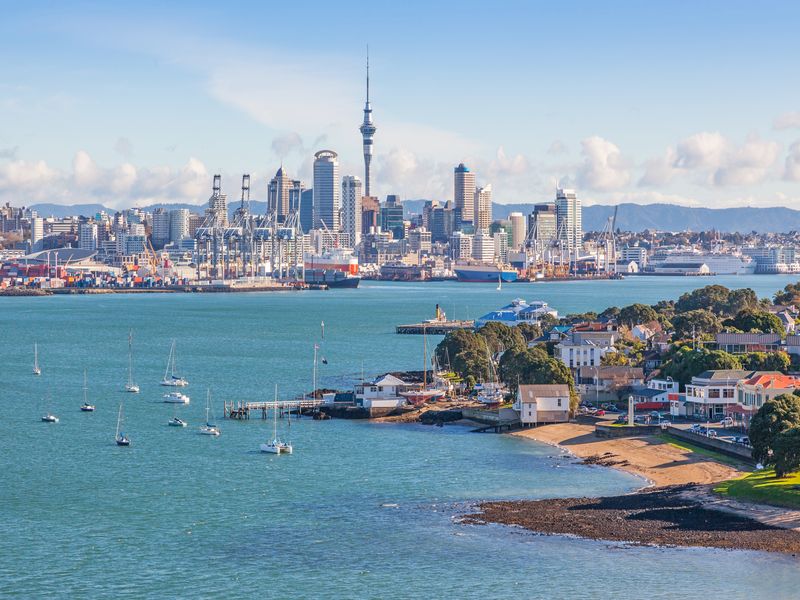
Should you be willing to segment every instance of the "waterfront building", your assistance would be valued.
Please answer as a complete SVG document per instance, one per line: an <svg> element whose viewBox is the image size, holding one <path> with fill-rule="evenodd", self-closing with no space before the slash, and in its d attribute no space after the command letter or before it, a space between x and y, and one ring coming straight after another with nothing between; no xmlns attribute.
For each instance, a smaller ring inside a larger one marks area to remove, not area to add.
<svg viewBox="0 0 800 600"><path fill-rule="evenodd" d="M635 262L639 270L644 269L647 265L647 249L637 244L635 245L626 245L622 250L621 255L621 259L623 263Z"/></svg>
<svg viewBox="0 0 800 600"><path fill-rule="evenodd" d="M685 410L686 416L714 420L718 420L724 417L730 406L736 403L736 391L738 383L742 380L750 376L752 372L744 370L707 370L691 378L691 383L685 386Z"/></svg>
<svg viewBox="0 0 800 600"><path fill-rule="evenodd" d="M96 250L98 246L98 231L97 224L92 222L88 222L79 224L79 248L83 250Z"/></svg>
<svg viewBox="0 0 800 600"><path fill-rule="evenodd" d="M294 182L286 173L282 165L268 184L267 205L268 214L276 215L277 223L283 224L290 213L290 192L294 184Z"/></svg>
<svg viewBox="0 0 800 600"><path fill-rule="evenodd" d="M360 243L362 232L362 184L360 179L356 176L344 176L342 179L342 230L350 235L350 240L349 247L355 247Z"/></svg>
<svg viewBox="0 0 800 600"><path fill-rule="evenodd" d="M466 260L472 258L473 242L473 236L456 230L451 236L450 241L450 246L451 258L455 260Z"/></svg>
<svg viewBox="0 0 800 600"><path fill-rule="evenodd" d="M504 229L493 234L494 246L494 262L507 263L508 255L508 234Z"/></svg>
<svg viewBox="0 0 800 600"><path fill-rule="evenodd" d="M391 232L395 239L403 239L405 230L403 215L403 207L399 200L399 196L395 195L387 195L386 201L380 210L380 225L382 230Z"/></svg>
<svg viewBox="0 0 800 600"><path fill-rule="evenodd" d="M339 174L338 154L330 150L321 150L315 154L313 169L313 216L314 228L326 228L331 231L338 232L340 228L340 211L341 205L340 198L341 188Z"/></svg>
<svg viewBox="0 0 800 600"><path fill-rule="evenodd" d="M492 222L492 186L489 184L483 187L479 187L475 190L474 197L474 225L476 229L481 229L488 230Z"/></svg>
<svg viewBox="0 0 800 600"><path fill-rule="evenodd" d="M473 225L475 218L474 212L475 204L475 174L470 171L462 162L454 170L454 208L459 211L461 224L466 224Z"/></svg>
<svg viewBox="0 0 800 600"><path fill-rule="evenodd" d="M370 102L369 93L370 89L369 84L369 59L367 55L366 78L366 99L364 109L363 121L360 127L360 131L362 135L362 140L365 172L364 177L364 196L371 196L373 190L371 174L371 163L373 152L373 139L376 129L373 121L372 110Z"/></svg>
<svg viewBox="0 0 800 600"><path fill-rule="evenodd" d="M509 216L511 227L512 236L511 247L512 250L520 250L524 245L527 233L525 216L520 212L512 212Z"/></svg>
<svg viewBox="0 0 800 600"><path fill-rule="evenodd" d="M769 401L782 394L791 394L800 387L800 379L774 371L760 371L752 373L738 381L735 386L737 407L733 408L727 404L725 406L726 410L725 414L732 417L736 420L742 420L747 427L752 417L765 402ZM722 414L715 411L715 416ZM687 400L688 398L688 389L687 385Z"/></svg>
<svg viewBox="0 0 800 600"><path fill-rule="evenodd" d="M472 241L472 257L476 260L485 263L493 263L495 258L495 239L487 233L486 230L480 230L474 234Z"/></svg>
<svg viewBox="0 0 800 600"><path fill-rule="evenodd" d="M519 414L521 424L529 426L547 423L555 423L568 422L570 406L570 390L567 384L529 384L518 386L516 401L512 408Z"/></svg>
<svg viewBox="0 0 800 600"><path fill-rule="evenodd" d="M510 303L497 310L488 313L475 320L475 326L477 330L490 322L499 322L509 326L515 326L521 324L539 325L542 319L548 316L558 319L558 314L557 310L551 308L546 302L539 300L528 302L520 298L516 298Z"/></svg>
<svg viewBox="0 0 800 600"><path fill-rule="evenodd" d="M181 208L171 210L169 214L169 221L170 225L169 234L169 242L176 242L188 237L193 237L189 231L189 223L190 213L188 209Z"/></svg>
<svg viewBox="0 0 800 600"><path fill-rule="evenodd" d="M557 216L558 236L560 241L565 244L566 248L571 251L576 251L581 248L583 239L581 202L575 191L570 189L558 188L556 194L556 199L555 204Z"/></svg>
<svg viewBox="0 0 800 600"><path fill-rule="evenodd" d="M355 395L356 405L360 406L366 409L379 409L390 410L406 404L406 400L400 393L407 390L409 386L406 382L390 374L386 374L371 382L360 383L355 386Z"/></svg>

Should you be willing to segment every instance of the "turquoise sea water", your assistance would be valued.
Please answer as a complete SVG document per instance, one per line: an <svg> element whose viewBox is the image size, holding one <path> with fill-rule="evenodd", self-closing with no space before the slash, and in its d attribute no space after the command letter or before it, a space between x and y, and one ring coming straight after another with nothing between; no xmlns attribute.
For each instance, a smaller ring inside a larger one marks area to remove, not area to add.
<svg viewBox="0 0 800 600"><path fill-rule="evenodd" d="M382 370L422 368L421 337L394 335L394 325L429 318L437 301L453 317L474 317L517 297L545 299L562 312L595 310L636 301L653 302L711 282L737 287L751 286L762 296L770 295L793 278L761 276L745 278L631 278L616 282L576 282L508 285L499 293L490 285L365 283L359 290L233 295L121 295L0 299L0 597L439 598L686 598L706 594L729 598L793 598L800 583L800 563L793 557L717 550L641 548L532 534L498 526L465 526L456 521L471 502L480 499L608 494L628 491L642 484L636 478L613 470L579 465L550 447L506 436L472 434L462 427L437 428L341 421L293 421L290 432L297 454L278 457L258 454L258 444L270 435L272 425L258 420L242 423L220 420L222 399L270 399L276 382L283 397L310 389L313 345L326 321L320 384L333 387ZM178 340L178 367L190 380L191 405L178 409L190 426L183 430L166 427L174 408L159 402L164 389L159 386L172 337ZM136 381L143 387L138 397L119 392L126 379L126 335L131 326L135 332ZM196 433L204 418L206 386L212 390L221 437L209 438ZM134 447L118 449L112 441L119 401L125 400L126 426ZM82 369L87 368L94 414L80 413ZM31 376L33 341L39 342L42 377ZM38 417L49 408L62 419L57 425L41 424Z"/></svg>

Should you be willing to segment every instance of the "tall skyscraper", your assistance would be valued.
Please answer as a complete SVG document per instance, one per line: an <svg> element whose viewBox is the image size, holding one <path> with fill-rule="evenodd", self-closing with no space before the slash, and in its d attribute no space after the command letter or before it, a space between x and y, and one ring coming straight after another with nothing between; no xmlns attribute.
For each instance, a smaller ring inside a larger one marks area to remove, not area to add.
<svg viewBox="0 0 800 600"><path fill-rule="evenodd" d="M300 189L300 197L299 219L301 227L304 233L308 233L314 226L314 193L313 189L305 190Z"/></svg>
<svg viewBox="0 0 800 600"><path fill-rule="evenodd" d="M169 242L176 242L188 237L191 237L189 233L189 217L190 213L188 209L179 208L181 209L174 209L170 211L170 225Z"/></svg>
<svg viewBox="0 0 800 600"><path fill-rule="evenodd" d="M282 165L268 184L268 214L275 214L279 223L284 223L290 211L290 191L294 182L286 175Z"/></svg>
<svg viewBox="0 0 800 600"><path fill-rule="evenodd" d="M154 210L152 218L152 226L151 235L153 245L159 248L161 247L170 241L170 214L164 207L159 207Z"/></svg>
<svg viewBox="0 0 800 600"><path fill-rule="evenodd" d="M342 179L342 230L350 235L350 245L353 247L357 246L361 239L362 227L362 182L357 176L344 176Z"/></svg>
<svg viewBox="0 0 800 600"><path fill-rule="evenodd" d="M367 53L366 80L366 98L363 121L360 127L360 131L362 135L364 163L365 167L364 184L364 196L371 196L371 162L373 151L373 137L377 128L373 125L372 110L369 98L369 58Z"/></svg>
<svg viewBox="0 0 800 600"><path fill-rule="evenodd" d="M87 222L79 224L79 248L85 250L96 250L98 246L98 228L96 223Z"/></svg>
<svg viewBox="0 0 800 600"><path fill-rule="evenodd" d="M474 211L475 199L475 174L471 172L462 162L454 170L454 199L455 209L460 211L461 221L465 223L473 224L475 219Z"/></svg>
<svg viewBox="0 0 800 600"><path fill-rule="evenodd" d="M525 216L520 212L513 212L508 216L511 223L512 237L512 244L511 242L512 249L517 250L523 246L526 236L526 231Z"/></svg>
<svg viewBox="0 0 800 600"><path fill-rule="evenodd" d="M555 240L558 229L556 207L553 203L535 204L534 210L529 219L529 226L528 231L532 233L535 227L534 241L538 244L540 248L546 248Z"/></svg>
<svg viewBox="0 0 800 600"><path fill-rule="evenodd" d="M332 150L321 150L315 154L315 159L313 169L313 200L314 228L326 228L335 233L339 231L340 221L340 189L338 155Z"/></svg>
<svg viewBox="0 0 800 600"><path fill-rule="evenodd" d="M383 231L391 231L394 239L402 239L405 237L404 216L403 207L397 195L392 194L387 196L386 202L380 209L380 225Z"/></svg>
<svg viewBox="0 0 800 600"><path fill-rule="evenodd" d="M558 188L556 194L556 207L559 237L561 241L565 242L568 249L573 250L581 247L583 234L582 227L582 213L581 204L574 190L568 189Z"/></svg>
<svg viewBox="0 0 800 600"><path fill-rule="evenodd" d="M490 184L476 189L474 195L474 221L476 230L479 229L488 230L492 222L492 188Z"/></svg>

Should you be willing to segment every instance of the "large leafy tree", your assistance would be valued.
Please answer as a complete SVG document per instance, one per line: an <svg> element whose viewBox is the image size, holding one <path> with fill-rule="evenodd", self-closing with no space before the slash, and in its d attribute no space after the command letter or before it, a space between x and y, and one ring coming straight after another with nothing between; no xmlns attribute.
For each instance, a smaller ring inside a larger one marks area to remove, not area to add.
<svg viewBox="0 0 800 600"><path fill-rule="evenodd" d="M531 348L510 350L504 353L500 360L499 371L501 379L515 394L518 384L565 384L569 386L571 397L571 407L572 411L577 405L577 397L574 386L574 380L569 368L559 360L549 356L544 348L540 346Z"/></svg>
<svg viewBox="0 0 800 600"><path fill-rule="evenodd" d="M682 294L675 305L675 313L682 313L702 309L708 310L719 316L732 316L745 309L756 309L759 303L755 292L749 288L732 291L722 285L711 285Z"/></svg>
<svg viewBox="0 0 800 600"><path fill-rule="evenodd" d="M439 365L448 365L464 379L471 375L476 379L489 370L489 355L484 338L468 330L457 330L448 333L436 347L436 357Z"/></svg>
<svg viewBox="0 0 800 600"><path fill-rule="evenodd" d="M773 464L776 439L778 435L790 429L800 427L800 397L793 394L782 394L771 400L764 403L755 414L750 423L749 435L753 449L753 458L765 464Z"/></svg>
<svg viewBox="0 0 800 600"><path fill-rule="evenodd" d="M740 357L743 368L756 371L777 371L785 373L791 368L791 358L786 352L780 351L774 352L754 352L745 354Z"/></svg>
<svg viewBox="0 0 800 600"><path fill-rule="evenodd" d="M530 342L540 337L543 333L542 328L538 325L530 323L522 323L516 326L517 329L523 337L525 342Z"/></svg>
<svg viewBox="0 0 800 600"><path fill-rule="evenodd" d="M619 323L627 326L631 328L639 324L642 324L657 320L658 314L651 306L639 303L633 303L620 309L618 319Z"/></svg>
<svg viewBox="0 0 800 600"><path fill-rule="evenodd" d="M673 318L672 322L677 339L685 339L703 334L713 334L722 331L722 324L719 318L712 311L705 309L695 309L682 313L678 314Z"/></svg>
<svg viewBox="0 0 800 600"><path fill-rule="evenodd" d="M788 305L796 305L800 304L800 282L786 285L783 290L776 293L774 297L775 304Z"/></svg>
<svg viewBox="0 0 800 600"><path fill-rule="evenodd" d="M511 327L502 323L496 322L489 322L478 330L478 335L484 339L485 343L492 355L514 348L524 348L526 345L525 339L517 327Z"/></svg>
<svg viewBox="0 0 800 600"><path fill-rule="evenodd" d="M726 326L730 326L745 332L772 333L782 334L786 331L781 321L776 315L768 312L749 309L743 309L734 317L723 322Z"/></svg>
<svg viewBox="0 0 800 600"><path fill-rule="evenodd" d="M777 477L783 477L792 472L800 470L800 428L793 427L778 434L775 438L773 448L773 455L772 459Z"/></svg>
<svg viewBox="0 0 800 600"><path fill-rule="evenodd" d="M735 356L726 352L718 350L711 351L704 348L694 350L687 346L673 346L662 366L662 374L668 376L684 385L690 382L691 378L707 370L742 369L741 361Z"/></svg>

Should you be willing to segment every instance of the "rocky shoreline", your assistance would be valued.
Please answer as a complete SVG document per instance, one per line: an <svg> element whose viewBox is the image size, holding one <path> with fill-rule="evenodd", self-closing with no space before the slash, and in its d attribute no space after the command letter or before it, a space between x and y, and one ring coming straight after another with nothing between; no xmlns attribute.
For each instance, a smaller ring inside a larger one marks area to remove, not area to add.
<svg viewBox="0 0 800 600"><path fill-rule="evenodd" d="M800 531L768 525L745 517L707 508L690 496L699 488L693 485L680 485L642 490L633 494L595 498L577 498L483 502L478 506L481 512L465 516L463 522L475 524L494 523L519 526L537 533L555 535L572 535L585 538L635 544L681 547L704 547L785 553L800 556Z"/></svg>

